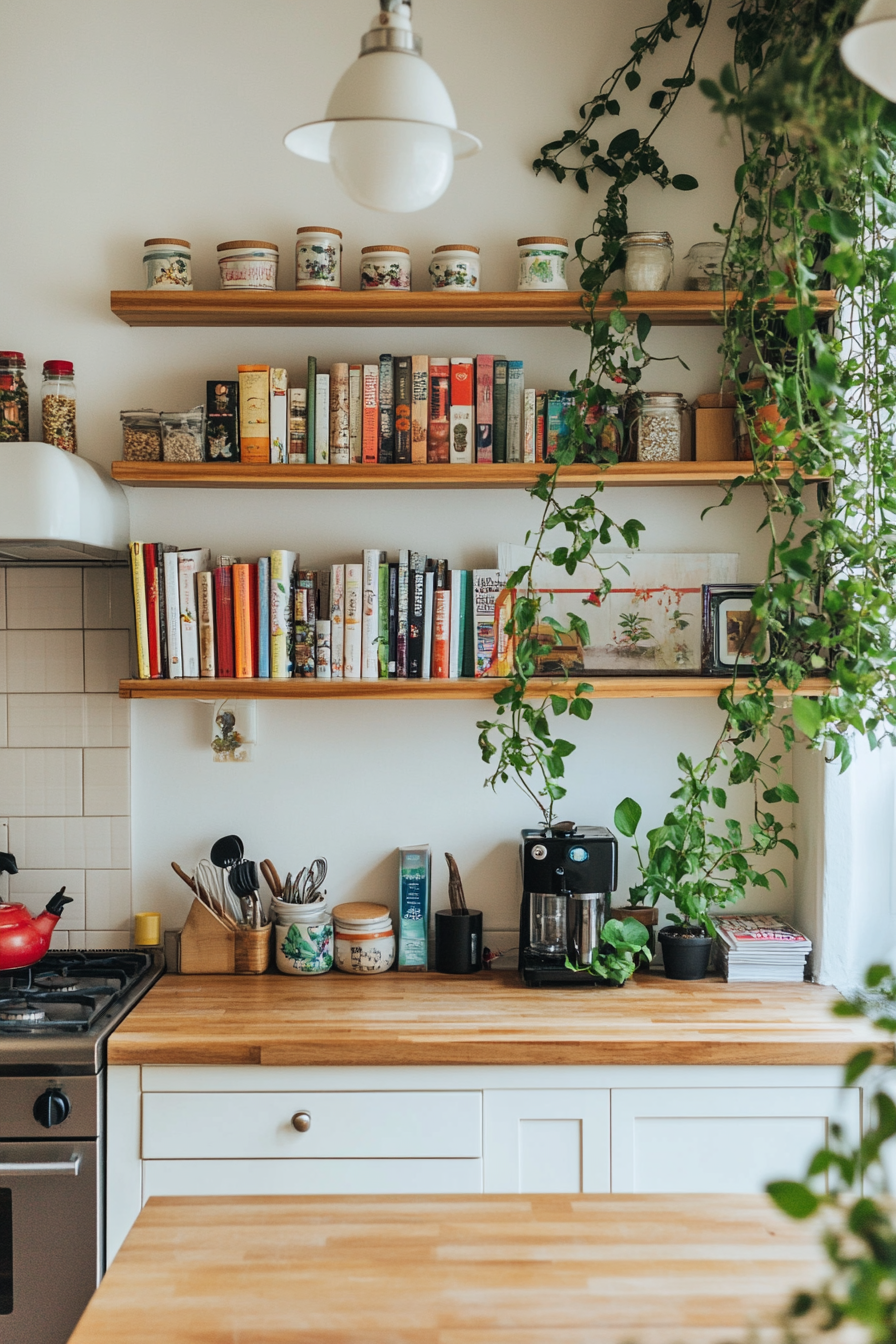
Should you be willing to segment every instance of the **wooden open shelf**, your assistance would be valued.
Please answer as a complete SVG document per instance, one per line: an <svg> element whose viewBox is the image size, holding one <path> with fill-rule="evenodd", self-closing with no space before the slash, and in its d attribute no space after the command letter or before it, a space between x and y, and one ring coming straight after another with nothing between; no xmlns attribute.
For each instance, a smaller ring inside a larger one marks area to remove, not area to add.
<svg viewBox="0 0 896 1344"><path fill-rule="evenodd" d="M498 292L469 294L441 292L199 291L138 291L111 292L111 311L129 326L346 327L561 327L586 318L581 292L545 293ZM629 292L626 314L633 317L646 312L656 325L714 326L723 305L721 292ZM837 310L834 291L818 292L818 312L824 314ZM606 313L614 306L609 292L600 297L595 312ZM789 299L776 302L778 312L794 306ZM734 291L727 296L732 301L739 297Z"/></svg>
<svg viewBox="0 0 896 1344"><path fill-rule="evenodd" d="M123 699L170 699L213 700L226 698L300 700L342 699L415 700L488 700L506 683L500 678L358 680L274 679L184 679L133 679L120 681L119 696ZM573 677L568 681L555 681L550 678L534 678L529 683L529 694L533 699L551 693L571 697L577 684L584 679L594 687L590 697L600 699L689 698L715 699L730 683L730 679L698 676ZM802 683L799 694L811 696L827 694L831 689L831 683L825 678L811 678ZM775 693L784 696L791 694L781 688Z"/></svg>
<svg viewBox="0 0 896 1344"><path fill-rule="evenodd" d="M509 489L534 485L540 475L552 470L550 464L489 464L301 465L138 462L120 461L112 463L112 477L125 486L174 487L337 489L405 488L410 489ZM734 461L690 462L662 463L622 463L602 470L588 463L560 468L560 483L567 488L591 488L598 478L609 486L694 485L726 483L750 474L751 463ZM782 461L777 466L782 479L793 474L792 463Z"/></svg>

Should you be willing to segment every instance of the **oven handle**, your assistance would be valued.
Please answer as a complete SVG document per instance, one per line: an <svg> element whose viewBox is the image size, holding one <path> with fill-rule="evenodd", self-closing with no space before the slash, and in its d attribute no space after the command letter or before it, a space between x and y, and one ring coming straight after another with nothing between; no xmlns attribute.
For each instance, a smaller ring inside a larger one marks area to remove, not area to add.
<svg viewBox="0 0 896 1344"><path fill-rule="evenodd" d="M68 1175L75 1176L79 1175L82 1158L82 1154L74 1153L70 1161L64 1162L6 1162L0 1161L0 1175L8 1174L23 1175L48 1175L61 1176Z"/></svg>

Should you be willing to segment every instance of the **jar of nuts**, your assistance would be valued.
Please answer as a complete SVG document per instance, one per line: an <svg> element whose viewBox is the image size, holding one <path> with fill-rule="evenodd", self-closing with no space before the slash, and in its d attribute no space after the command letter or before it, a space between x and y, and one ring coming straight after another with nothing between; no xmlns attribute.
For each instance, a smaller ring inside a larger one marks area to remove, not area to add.
<svg viewBox="0 0 896 1344"><path fill-rule="evenodd" d="M160 418L162 437L162 459L167 462L202 462L205 421L205 407L198 406L189 411L177 413L161 413Z"/></svg>
<svg viewBox="0 0 896 1344"><path fill-rule="evenodd" d="M626 434L629 451L628 456L640 462L668 462L690 459L690 411L688 401L678 393L654 392L633 393L626 402Z"/></svg>
<svg viewBox="0 0 896 1344"><path fill-rule="evenodd" d="M41 392L43 440L68 452L77 453L76 424L76 396L74 383L73 364L67 361L56 360L44 362L43 379Z"/></svg>
<svg viewBox="0 0 896 1344"><path fill-rule="evenodd" d="M160 461L162 456L161 429L159 413L150 409L141 409L130 411L121 411L121 417L123 436L123 459L127 461Z"/></svg>

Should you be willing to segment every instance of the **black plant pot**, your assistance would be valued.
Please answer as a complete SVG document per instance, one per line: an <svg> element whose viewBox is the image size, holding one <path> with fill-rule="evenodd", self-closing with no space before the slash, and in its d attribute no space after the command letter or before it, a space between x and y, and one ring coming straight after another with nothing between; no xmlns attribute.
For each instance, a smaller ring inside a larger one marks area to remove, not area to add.
<svg viewBox="0 0 896 1344"><path fill-rule="evenodd" d="M682 936L677 925L665 926L658 935L662 949L665 974L667 978L679 980L698 980L706 977L708 968L713 939L703 935Z"/></svg>

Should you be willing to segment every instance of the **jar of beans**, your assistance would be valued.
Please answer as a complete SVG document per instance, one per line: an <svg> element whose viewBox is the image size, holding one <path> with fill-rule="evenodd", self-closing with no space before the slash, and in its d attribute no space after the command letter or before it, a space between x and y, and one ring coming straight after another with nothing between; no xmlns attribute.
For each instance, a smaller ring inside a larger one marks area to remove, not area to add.
<svg viewBox="0 0 896 1344"><path fill-rule="evenodd" d="M123 434L123 459L127 461L160 461L162 456L161 426L159 413L150 409L121 411L121 418Z"/></svg>
<svg viewBox="0 0 896 1344"><path fill-rule="evenodd" d="M29 437L29 408L28 393L24 378L25 362L22 353L10 351L0 351L0 442L26 442Z"/></svg>
<svg viewBox="0 0 896 1344"><path fill-rule="evenodd" d="M654 392L633 393L627 400L625 414L629 457L641 462L669 462L689 459L691 455L690 432L690 409L687 400L678 393Z"/></svg>
<svg viewBox="0 0 896 1344"><path fill-rule="evenodd" d="M189 411L177 413L161 413L160 418L162 437L162 457L167 462L202 462L205 422L205 407L198 406Z"/></svg>
<svg viewBox="0 0 896 1344"><path fill-rule="evenodd" d="M76 424L76 399L73 363L61 360L46 361L43 367L43 379L41 392L43 440L68 452L77 453Z"/></svg>

